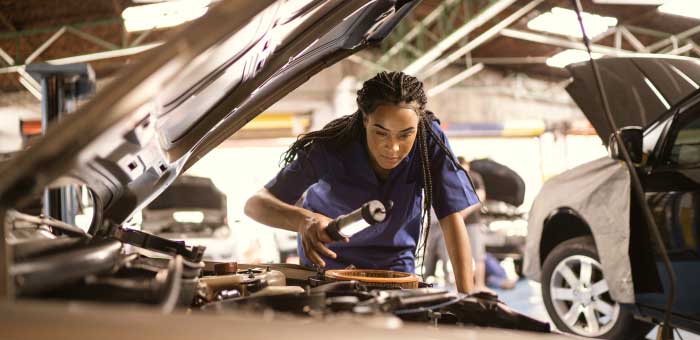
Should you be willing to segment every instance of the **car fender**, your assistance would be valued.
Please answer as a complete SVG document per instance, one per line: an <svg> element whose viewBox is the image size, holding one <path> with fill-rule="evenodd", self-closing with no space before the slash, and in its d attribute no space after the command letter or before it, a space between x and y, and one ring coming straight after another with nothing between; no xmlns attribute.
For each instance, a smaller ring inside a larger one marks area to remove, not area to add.
<svg viewBox="0 0 700 340"><path fill-rule="evenodd" d="M596 244L604 274L608 283L612 297L617 301L623 303L635 303L634 291L630 261L628 252L630 236L629 223L630 199L630 176L624 165L617 161L606 157L583 164L552 178L545 183L533 203L528 220L528 234L526 243L523 273L529 278L540 282L542 262L545 258L541 258L543 234L547 230L556 230L560 228L545 229L547 218L553 216L552 212L564 207L572 212L588 226ZM580 222L573 230L568 230L564 235L581 233Z"/></svg>

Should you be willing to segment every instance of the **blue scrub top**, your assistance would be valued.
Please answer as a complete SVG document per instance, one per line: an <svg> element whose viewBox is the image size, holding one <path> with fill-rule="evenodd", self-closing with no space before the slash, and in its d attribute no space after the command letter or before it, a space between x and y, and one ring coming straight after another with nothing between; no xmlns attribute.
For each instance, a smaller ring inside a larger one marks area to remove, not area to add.
<svg viewBox="0 0 700 340"><path fill-rule="evenodd" d="M281 170L265 187L277 198L289 204L295 204L306 190L303 208L333 218L351 212L369 200L393 201L394 205L385 221L355 234L348 243L337 242L326 245L338 255L337 259L331 259L321 255L328 269L342 269L351 265L363 269L385 269L413 273L415 265L414 252L419 239L423 184L419 153L415 143L407 157L396 167L390 171L388 178L384 182L378 179L371 167L365 140L357 140L342 148L335 148L315 142L307 152L299 152L297 159ZM448 157L430 136L428 142L433 192L433 207L439 219L480 202L467 177ZM437 122L433 122L433 129L449 148L447 138ZM298 251L302 265L311 266L311 262L304 256L301 244L298 239Z"/></svg>

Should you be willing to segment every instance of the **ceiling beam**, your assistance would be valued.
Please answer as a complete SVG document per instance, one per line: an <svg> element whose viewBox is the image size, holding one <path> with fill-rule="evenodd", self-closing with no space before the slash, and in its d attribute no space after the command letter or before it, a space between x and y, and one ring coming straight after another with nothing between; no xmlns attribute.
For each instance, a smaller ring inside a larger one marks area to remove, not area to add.
<svg viewBox="0 0 700 340"><path fill-rule="evenodd" d="M401 51L408 43L419 35L422 31L427 31L427 27L431 25L435 20L439 18L444 11L452 6L458 0L445 0L439 5L416 25L408 32L381 57L377 62L378 63L383 65L392 57Z"/></svg>
<svg viewBox="0 0 700 340"><path fill-rule="evenodd" d="M83 39L105 48L111 50L120 48L119 46L110 42L106 41L91 34L82 31L73 27L67 26L67 31Z"/></svg>
<svg viewBox="0 0 700 340"><path fill-rule="evenodd" d="M648 50L653 52L665 47L668 45L678 41L690 38L694 35L700 33L700 25L699 25L692 28L677 34L673 34L670 36L657 42L647 46Z"/></svg>
<svg viewBox="0 0 700 340"><path fill-rule="evenodd" d="M626 27L622 26L618 28L624 38L634 47L636 51L641 52L649 52L649 49L636 38Z"/></svg>
<svg viewBox="0 0 700 340"><path fill-rule="evenodd" d="M641 27L636 26L626 25L621 25L625 27L629 30L629 31L634 33L647 35L660 38L665 38L673 34L670 33Z"/></svg>
<svg viewBox="0 0 700 340"><path fill-rule="evenodd" d="M486 65L513 65L536 64L545 64L547 59L551 57L547 56L528 56L526 57L496 57L474 58L470 59L474 63L482 63Z"/></svg>
<svg viewBox="0 0 700 340"><path fill-rule="evenodd" d="M376 71L381 71L386 70L386 68L376 63L359 56L358 54L354 54L347 57L347 60L358 64L373 70Z"/></svg>
<svg viewBox="0 0 700 340"><path fill-rule="evenodd" d="M18 82L23 86L37 99L41 100L41 96L40 85L29 75L23 70L17 72L19 72Z"/></svg>
<svg viewBox="0 0 700 340"><path fill-rule="evenodd" d="M475 29L482 26L492 19L516 1L517 0L497 0L499 1L485 9L442 40L421 57L414 61L403 70L404 73L415 75L424 68L439 57L446 51Z"/></svg>
<svg viewBox="0 0 700 340"><path fill-rule="evenodd" d="M486 31L447 56L439 60L425 71L421 73L421 77L428 77L436 73L459 59L479 46L495 37L504 29L509 26L524 15L528 13L545 0L535 0L530 2L493 26Z"/></svg>
<svg viewBox="0 0 700 340"><path fill-rule="evenodd" d="M674 48L668 51L664 52L664 54L677 55L681 55L690 51L694 50L694 45L690 43Z"/></svg>
<svg viewBox="0 0 700 340"><path fill-rule="evenodd" d="M700 58L700 45L699 47L696 43L692 42L688 44L690 44L694 47L692 49Z"/></svg>
<svg viewBox="0 0 700 340"><path fill-rule="evenodd" d="M25 59L25 64L29 64L40 55L54 43L58 39L67 31L67 27L65 26L57 31L31 54Z"/></svg>
<svg viewBox="0 0 700 340"><path fill-rule="evenodd" d="M45 62L50 64L59 65L94 61L132 55L140 53L147 50L158 46L162 44L162 42L156 42L140 46L133 47L109 51L101 52L90 54L70 57L50 60ZM0 74L18 72L23 71L26 65L18 65L4 68L0 68Z"/></svg>
<svg viewBox="0 0 700 340"><path fill-rule="evenodd" d="M121 46L122 48L126 48L129 43L128 41L129 39L129 34L126 30L125 27L123 20L120 20L119 27L120 25L121 33ZM121 5L119 1L120 0L112 0L112 5L114 12L117 17L121 19L121 16L124 9ZM131 45L134 46L138 44L136 44Z"/></svg>
<svg viewBox="0 0 700 340"><path fill-rule="evenodd" d="M611 27L604 32L590 39L591 42L596 42L608 37L609 36L618 32L618 27Z"/></svg>
<svg viewBox="0 0 700 340"><path fill-rule="evenodd" d="M572 49L586 50L585 44L577 40L570 40L546 35L511 29L505 29L501 31L501 35L506 37L538 43ZM603 54L619 56L636 54L635 52L622 49L618 49L604 45L592 44L590 51Z"/></svg>
<svg viewBox="0 0 700 340"><path fill-rule="evenodd" d="M468 68L454 76L436 86L429 89L426 94L428 97L432 97L444 91L468 78L479 72L484 69L484 64L478 63Z"/></svg>
<svg viewBox="0 0 700 340"><path fill-rule="evenodd" d="M14 65L14 60L4 49L0 48L0 59L1 59L10 66Z"/></svg>

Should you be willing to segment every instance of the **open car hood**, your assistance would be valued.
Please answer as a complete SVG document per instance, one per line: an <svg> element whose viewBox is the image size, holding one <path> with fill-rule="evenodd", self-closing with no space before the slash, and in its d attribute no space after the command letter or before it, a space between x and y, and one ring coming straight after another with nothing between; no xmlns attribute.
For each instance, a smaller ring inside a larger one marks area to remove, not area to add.
<svg viewBox="0 0 700 340"><path fill-rule="evenodd" d="M91 188L105 220L120 224L159 195L181 173L265 109L321 70L372 43L380 41L418 1L377 0L368 2L359 0L299 1L242 0L219 2L206 14L164 44L147 52L140 60L123 71L120 76L77 110L52 126L44 138L33 147L0 167L0 207L14 207L32 193L37 193L50 183L81 182Z"/></svg>
<svg viewBox="0 0 700 340"><path fill-rule="evenodd" d="M618 127L631 126L646 126L664 113L671 107L693 92L697 90L700 83L700 60L692 58L674 57L633 57L605 58L596 60L613 116ZM574 80L566 87L567 91L588 119L606 146L611 132L608 125L593 73L589 61L566 66Z"/></svg>

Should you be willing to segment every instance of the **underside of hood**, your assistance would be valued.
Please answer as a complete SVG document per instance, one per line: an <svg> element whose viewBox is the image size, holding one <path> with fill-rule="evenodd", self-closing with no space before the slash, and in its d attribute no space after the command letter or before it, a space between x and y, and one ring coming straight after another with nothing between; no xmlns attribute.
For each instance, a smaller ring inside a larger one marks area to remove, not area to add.
<svg viewBox="0 0 700 340"><path fill-rule="evenodd" d="M700 82L700 61L692 58L672 57L645 57L604 58L596 60L600 72L604 90L608 99L615 122L619 128L627 126L647 126L681 100L698 89ZM566 90L588 119L605 145L607 145L609 137L612 132L609 127L590 63L590 61L566 66L573 78Z"/></svg>
<svg viewBox="0 0 700 340"><path fill-rule="evenodd" d="M46 135L28 152L24 152L0 167L0 207L13 207L33 193L37 193L51 183L64 183L64 179L86 184L97 199L97 210L103 211L103 218L119 225L154 199L190 166L275 102L323 69L371 44L381 41L419 1L310 0L302 1L241 0L219 2L201 18L193 22L162 45L147 52L90 100L50 128Z"/></svg>

